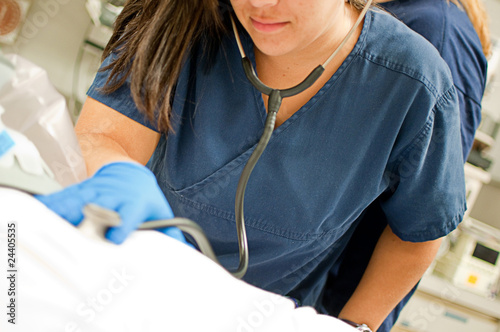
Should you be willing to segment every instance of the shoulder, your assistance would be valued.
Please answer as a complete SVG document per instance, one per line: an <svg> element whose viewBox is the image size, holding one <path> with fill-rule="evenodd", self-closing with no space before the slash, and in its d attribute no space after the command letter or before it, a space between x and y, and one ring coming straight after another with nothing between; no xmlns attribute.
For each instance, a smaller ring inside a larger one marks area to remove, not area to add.
<svg viewBox="0 0 500 332"><path fill-rule="evenodd" d="M487 66L487 61L482 48L481 42L466 12L448 0L394 0L380 5L393 14L410 28L421 35L435 46L451 70L455 86L476 103L480 105L483 94L486 80ZM465 72L462 68L469 68Z"/></svg>
<svg viewBox="0 0 500 332"><path fill-rule="evenodd" d="M446 0L396 0L380 4L413 30L422 36L434 45L450 68L456 86L479 104L484 90L487 68L487 60L483 53L480 40L466 12L450 1ZM463 67L469 68L464 76Z"/></svg>
<svg viewBox="0 0 500 332"><path fill-rule="evenodd" d="M446 29L445 27L448 23L451 12L446 8L452 4L445 0L395 0L380 4L381 6L400 20L413 30L420 34L433 44L439 50L441 50L444 34Z"/></svg>
<svg viewBox="0 0 500 332"><path fill-rule="evenodd" d="M479 41L473 26L468 17L467 13L449 0L395 0L381 4L381 6L398 18L413 30L428 39L441 53L443 44L452 38L457 35L463 35L467 37Z"/></svg>
<svg viewBox="0 0 500 332"><path fill-rule="evenodd" d="M363 47L360 50L359 55L372 63L404 78L414 80L416 85L420 85L426 88L436 97L448 90L454 84L448 67L436 49L423 37L410 29L404 24L391 15L379 10L373 10L367 16L365 24L368 24Z"/></svg>

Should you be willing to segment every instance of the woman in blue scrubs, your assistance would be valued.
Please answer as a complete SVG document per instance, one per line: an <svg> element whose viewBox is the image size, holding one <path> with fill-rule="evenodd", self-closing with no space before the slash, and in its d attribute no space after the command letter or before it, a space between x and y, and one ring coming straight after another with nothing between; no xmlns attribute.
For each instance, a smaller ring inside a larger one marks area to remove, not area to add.
<svg viewBox="0 0 500 332"><path fill-rule="evenodd" d="M315 84L300 94L283 100L272 138L252 174L245 195L245 212L250 258L246 281L261 288L296 298L303 305L317 306L329 270L335 264L367 207L376 200L389 220L361 282L338 316L376 330L397 303L415 285L432 260L440 244L440 238L455 228L466 210L457 95L450 72L434 47L393 17L377 10L369 10L364 20ZM263 130L267 97L259 92L245 78L236 41L229 31L229 13L238 18L242 45L262 81L273 88L287 88L298 84L319 64L326 60L353 26L365 2L337 0L232 0L229 4L216 1L175 1L163 2L132 0L125 6L106 51L104 63L91 88L76 128L85 156L90 179L57 195L39 199L76 225L80 220L78 206L91 202L119 211L125 225L108 231L107 238L119 244L140 222L172 216L166 210L171 207L174 215L193 219L203 228L223 265L230 268L238 265L238 247L235 227L234 200L238 179ZM148 162L157 182L153 184L144 166Z"/></svg>

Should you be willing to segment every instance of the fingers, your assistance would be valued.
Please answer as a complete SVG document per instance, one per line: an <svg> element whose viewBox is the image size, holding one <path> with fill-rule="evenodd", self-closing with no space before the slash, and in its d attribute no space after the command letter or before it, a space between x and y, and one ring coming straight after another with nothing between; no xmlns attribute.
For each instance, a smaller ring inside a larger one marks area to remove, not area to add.
<svg viewBox="0 0 500 332"><path fill-rule="evenodd" d="M129 235L129 234L137 229L139 225L146 221L166 219L170 219L174 217L173 213L168 203L161 204L155 208L157 209L152 208L149 210L138 209L135 203L129 201L114 209L119 213L122 220L121 226L117 227L109 228L105 236L110 241L117 244L121 244ZM180 230L173 229L170 231L173 236L181 241L186 241Z"/></svg>
<svg viewBox="0 0 500 332"><path fill-rule="evenodd" d="M80 224L83 219L83 207L88 201L92 200L93 196L91 192L82 191L78 185L74 185L66 188L56 193L48 195L35 195L34 197L44 204L50 209L60 216L76 226Z"/></svg>
<svg viewBox="0 0 500 332"><path fill-rule="evenodd" d="M137 229L139 225L143 222L144 218L144 213L138 209L135 205L129 202L128 204L124 204L115 210L119 213L122 220L121 226L109 228L105 235L105 238L114 243L119 244L123 243L130 233Z"/></svg>
<svg viewBox="0 0 500 332"><path fill-rule="evenodd" d="M144 167L138 164L126 162L127 163L112 163L104 166L90 178L79 184L71 186L59 192L45 196L34 196L42 203L75 226L79 225L84 218L83 211L84 206L90 203L98 205L104 208L118 212L121 219L121 225L107 229L105 236L108 240L117 244L121 244L131 232L138 228L141 223L147 221L173 218L173 213L166 199L157 184L153 173ZM183 239L182 233L178 232L174 237Z"/></svg>

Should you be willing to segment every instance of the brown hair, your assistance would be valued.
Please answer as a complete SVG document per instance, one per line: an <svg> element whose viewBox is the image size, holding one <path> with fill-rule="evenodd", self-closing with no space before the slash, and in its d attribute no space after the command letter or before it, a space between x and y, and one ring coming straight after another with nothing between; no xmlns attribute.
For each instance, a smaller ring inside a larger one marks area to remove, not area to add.
<svg viewBox="0 0 500 332"><path fill-rule="evenodd" d="M191 47L201 40L218 41L224 28L222 21L221 8L230 6L229 0L128 0L115 23L113 34L103 53L103 60L111 54L115 57L112 62L101 70L111 70L107 81L102 90L105 93L112 93L125 83L126 79L130 76L130 87L132 96L139 110L144 113L151 122L157 125L158 130L165 132L171 129L170 120L172 97L183 62ZM365 2L361 0L350 0L351 5L359 10L363 8Z"/></svg>
<svg viewBox="0 0 500 332"><path fill-rule="evenodd" d="M487 58L491 55L492 49L488 24L488 17L482 0L449 0L453 3L459 7L464 9L473 25L474 28L479 37L482 46L483 52Z"/></svg>
<svg viewBox="0 0 500 332"><path fill-rule="evenodd" d="M194 43L205 33L214 33L220 25L219 0L128 0L115 23L113 34L103 53L103 59L107 57L112 53L115 57L111 64L101 70L112 69L102 92L109 93L116 91L130 75L132 96L139 110L143 111L152 123L156 123L159 130L164 131L170 129L170 104L172 92L175 86L183 62L188 49Z"/></svg>

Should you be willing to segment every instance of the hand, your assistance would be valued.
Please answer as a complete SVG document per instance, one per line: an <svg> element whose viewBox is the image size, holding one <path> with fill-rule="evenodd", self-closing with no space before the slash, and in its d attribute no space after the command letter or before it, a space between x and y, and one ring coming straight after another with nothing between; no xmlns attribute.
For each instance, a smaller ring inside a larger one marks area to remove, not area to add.
<svg viewBox="0 0 500 332"><path fill-rule="evenodd" d="M117 244L121 244L131 232L135 230L142 222L173 218L173 213L167 201L157 183L155 177L151 171L138 163L128 162L114 162L101 167L92 177L78 184L73 185L53 194L35 197L60 216L76 226L83 220L83 207L89 203L93 203L105 208L118 212L122 221L120 226L108 229L104 237ZM187 242L180 230L174 227L159 230L183 242Z"/></svg>

